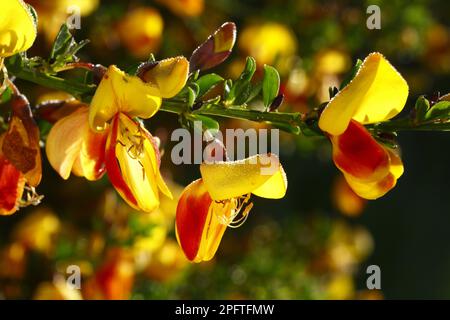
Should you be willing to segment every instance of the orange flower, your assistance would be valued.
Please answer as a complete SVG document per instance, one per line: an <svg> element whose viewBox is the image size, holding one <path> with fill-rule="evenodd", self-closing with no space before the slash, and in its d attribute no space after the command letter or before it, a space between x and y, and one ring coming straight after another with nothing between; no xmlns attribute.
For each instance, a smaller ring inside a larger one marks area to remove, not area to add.
<svg viewBox="0 0 450 320"><path fill-rule="evenodd" d="M126 250L115 248L108 252L106 260L99 268L93 277L83 287L83 296L87 299L95 299L122 300L129 299L134 281L135 272L132 257Z"/></svg>
<svg viewBox="0 0 450 320"><path fill-rule="evenodd" d="M322 113L319 122L319 126L329 137L333 146L333 159L336 165L343 173L350 187L361 197L367 199L375 199L381 197L394 187L397 180L403 173L403 165L397 151L380 144L373 138L364 125L388 120L398 114L404 107L408 93L408 85L402 77L380 53L372 53L364 61L354 79L330 101Z"/></svg>
<svg viewBox="0 0 450 320"><path fill-rule="evenodd" d="M0 215L6 215L14 213L18 209L24 190L26 184L30 186L29 203L38 203L41 198L35 198L34 188L40 183L42 173L39 140L39 130L33 119L27 99L22 95L16 95L11 99L12 117L10 121L8 130L0 136L0 189L2 196L0 200Z"/></svg>
<svg viewBox="0 0 450 320"><path fill-rule="evenodd" d="M163 29L163 19L157 10L149 7L138 7L127 13L118 26L118 33L121 41L131 53L131 54L140 59L148 59L150 53L154 53L160 46Z"/></svg>
<svg viewBox="0 0 450 320"><path fill-rule="evenodd" d="M189 64L184 57L176 57L154 63L151 68L143 67L140 71L141 78L125 74L115 66L110 66L104 75L91 102L89 109L85 106L60 119L51 130L48 137L46 151L51 164L63 178L67 179L71 171L90 180L96 180L106 171L112 184L127 203L137 210L151 212L159 206L159 191L171 198L171 193L161 176L160 169L160 155L157 141L135 118L150 118L158 111L163 98L174 96L182 89L187 79Z"/></svg>
<svg viewBox="0 0 450 320"><path fill-rule="evenodd" d="M179 199L176 218L176 233L179 244L189 261L196 262L207 261L213 258L227 227L236 227L241 225L246 219L253 204L249 202L251 194L266 198L277 199L284 197L287 186L287 180L283 169L276 155L257 155L243 160L205 164L201 165L202 179L198 179L187 186ZM270 169L266 167L270 164Z"/></svg>

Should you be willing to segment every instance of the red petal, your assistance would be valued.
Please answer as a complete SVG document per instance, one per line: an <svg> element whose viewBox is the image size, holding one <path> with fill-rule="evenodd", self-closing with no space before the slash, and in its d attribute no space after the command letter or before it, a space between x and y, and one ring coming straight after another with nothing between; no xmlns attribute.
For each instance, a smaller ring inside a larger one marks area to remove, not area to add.
<svg viewBox="0 0 450 320"><path fill-rule="evenodd" d="M18 202L21 199L24 188L25 180L21 172L14 167L4 156L0 155L0 215L6 215L14 213L17 210Z"/></svg>
<svg viewBox="0 0 450 320"><path fill-rule="evenodd" d="M118 142L117 139L119 124L119 113L113 119L109 135L106 143L105 162L106 170L109 178L116 190L120 193L123 198L127 200L129 204L138 209L138 204L132 192L126 183L122 176L119 164L116 157L115 152L116 146Z"/></svg>
<svg viewBox="0 0 450 320"><path fill-rule="evenodd" d="M208 215L209 210L212 200L205 188L201 179L198 179L186 187L179 199L176 214L176 230L179 243L187 258L192 261L196 258L202 238L203 231Z"/></svg>

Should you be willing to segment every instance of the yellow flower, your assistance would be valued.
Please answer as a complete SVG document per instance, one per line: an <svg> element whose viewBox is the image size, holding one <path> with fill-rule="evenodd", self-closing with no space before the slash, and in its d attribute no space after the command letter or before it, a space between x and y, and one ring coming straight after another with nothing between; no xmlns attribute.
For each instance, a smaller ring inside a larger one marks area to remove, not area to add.
<svg viewBox="0 0 450 320"><path fill-rule="evenodd" d="M248 26L242 32L238 43L240 48L246 54L254 57L259 65L270 64L275 64L283 72L290 70L291 57L297 52L297 41L293 32L286 25L270 22L264 24Z"/></svg>
<svg viewBox="0 0 450 320"><path fill-rule="evenodd" d="M131 53L134 56L139 59L146 59L159 48L164 25L162 17L157 10L149 7L138 7L127 13L118 26L118 32L120 40Z"/></svg>
<svg viewBox="0 0 450 320"><path fill-rule="evenodd" d="M204 163L200 167L202 178L195 181L186 187L179 200L177 209L176 222L176 232L178 241L188 260L195 262L208 261L214 257L227 226L234 227L241 225L247 217L252 205L249 201L252 194L265 198L276 199L284 197L287 187L287 180L283 169L276 155L258 155L239 161L220 162L211 164Z"/></svg>
<svg viewBox="0 0 450 320"><path fill-rule="evenodd" d="M27 2L33 6L37 12L39 18L38 21L38 25L39 33L45 34L45 38L48 44L52 44L62 24L66 22L72 23L76 22L75 15L79 13L82 17L87 16L96 10L99 4L100 0L48 0L44 1L40 0L27 0Z"/></svg>
<svg viewBox="0 0 450 320"><path fill-rule="evenodd" d="M169 239L164 243L162 247L157 250L152 256L149 264L145 270L145 275L146 275L153 280L163 282L168 282L176 279L185 268L188 263L183 253L175 241Z"/></svg>
<svg viewBox="0 0 450 320"><path fill-rule="evenodd" d="M1 2L0 6L0 59L16 54L16 53L25 51L31 47L36 37L36 27L33 16L28 6L21 0L9 0Z"/></svg>
<svg viewBox="0 0 450 320"><path fill-rule="evenodd" d="M67 285L65 279L62 277L58 277L52 282L44 282L40 283L35 292L33 298L35 300L83 300L79 290L71 287Z"/></svg>
<svg viewBox="0 0 450 320"><path fill-rule="evenodd" d="M371 135L363 125L371 124L388 120L397 115L404 107L408 94L408 85L403 78L380 53L372 53L364 61L354 79L330 101L322 113L319 120L319 126L329 137L333 146L333 159L336 165L343 173L350 187L361 197L367 199L375 199L383 195L394 187L397 180L403 173L403 165L397 151L379 144Z"/></svg>
<svg viewBox="0 0 450 320"><path fill-rule="evenodd" d="M109 128L105 151L105 163L107 172L111 182L122 197L133 207L139 210L149 212L159 207L159 190L171 198L171 194L160 174L160 157L157 140L140 124L132 118L138 117L146 119L154 115L160 107L162 98L172 97L182 89L186 81L189 67L187 60L183 57L176 57L153 64L149 69L141 68L141 77L147 81L145 82L136 76L129 76L114 66L110 66L102 79L92 100L89 112L89 123L92 130L101 132Z"/></svg>
<svg viewBox="0 0 450 320"><path fill-rule="evenodd" d="M193 17L200 15L204 9L204 0L156 0L160 3L165 6L175 14L180 16Z"/></svg>
<svg viewBox="0 0 450 320"><path fill-rule="evenodd" d="M49 209L43 207L32 212L17 224L13 232L13 238L18 242L28 248L45 253L49 253L51 251L54 244L54 239L60 230L61 224L59 218Z"/></svg>

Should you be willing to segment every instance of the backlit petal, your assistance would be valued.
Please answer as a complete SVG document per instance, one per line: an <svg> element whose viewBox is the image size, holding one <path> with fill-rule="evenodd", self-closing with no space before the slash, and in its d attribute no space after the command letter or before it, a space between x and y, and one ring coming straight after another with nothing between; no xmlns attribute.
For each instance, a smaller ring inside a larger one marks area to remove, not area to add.
<svg viewBox="0 0 450 320"><path fill-rule="evenodd" d="M189 67L189 63L185 57L180 56L178 57L170 58L153 63L145 64L140 67L138 74L144 81L156 86L160 91L158 95L163 98L170 98L176 95L185 85L188 77Z"/></svg>
<svg viewBox="0 0 450 320"><path fill-rule="evenodd" d="M277 156L273 154L267 154L265 155L256 155L242 160L236 161L218 162L211 164L201 164L200 168L203 180L208 191L214 200L222 200L237 197L253 192L259 196L267 198L280 198L284 196L287 186L287 181L283 170Z"/></svg>
<svg viewBox="0 0 450 320"><path fill-rule="evenodd" d="M159 205L159 190L166 192L170 196L170 192L160 177L158 161L159 157L159 151L155 146L151 136L144 128L124 114L120 113L113 121L110 135L109 135L107 144L106 161L107 170L111 181L121 196L132 206L139 210L149 212L155 210ZM115 151L114 156L111 150Z"/></svg>
<svg viewBox="0 0 450 320"><path fill-rule="evenodd" d="M101 177L105 170L104 163L104 157L106 138L106 133L96 133L90 130L88 123L88 107L82 107L73 113L57 121L50 131L46 143L46 152L50 163L55 170L60 174L63 179L68 179L71 172L79 176L83 176L90 180L96 180Z"/></svg>
<svg viewBox="0 0 450 320"><path fill-rule="evenodd" d="M404 108L408 94L408 86L405 80L385 58L379 53L373 53L367 56L354 79L329 102L322 114L319 121L319 127L324 131L334 135L340 135L345 131L351 119L353 119L361 123L366 124L388 120L398 114Z"/></svg>
<svg viewBox="0 0 450 320"><path fill-rule="evenodd" d="M21 0L3 0L0 5L0 57L7 57L26 50L31 47L36 37L36 26L32 15L27 5Z"/></svg>
<svg viewBox="0 0 450 320"><path fill-rule="evenodd" d="M214 256L216 252L227 227L226 221L230 216L235 208L235 200L218 203L212 200L201 179L198 179L187 186L180 197L177 208L176 223L176 231L177 239L183 251L188 259L193 262L198 262L211 260Z"/></svg>
<svg viewBox="0 0 450 320"><path fill-rule="evenodd" d="M126 74L115 66L111 65L108 69L101 81L96 91L91 103L89 115L89 123L92 129L100 131L106 129L106 124L113 116L119 112L125 113L130 117L150 118L158 111L161 104L160 91L156 86L148 83L144 83L140 78Z"/></svg>

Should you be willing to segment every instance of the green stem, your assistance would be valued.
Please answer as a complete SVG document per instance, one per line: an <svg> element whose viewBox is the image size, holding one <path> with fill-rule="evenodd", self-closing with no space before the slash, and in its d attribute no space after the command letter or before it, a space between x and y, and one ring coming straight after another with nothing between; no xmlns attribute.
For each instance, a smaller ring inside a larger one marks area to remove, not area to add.
<svg viewBox="0 0 450 320"><path fill-rule="evenodd" d="M162 111L178 114L182 114L188 112L194 114L214 116L252 121L257 122L265 122L270 123L289 132L300 133L300 127L309 127L315 124L307 124L303 122L301 114L297 112L292 113L280 112L263 112L245 109L240 106L229 106L225 107L219 104L213 104L207 105L197 110L189 111L184 102L178 100L164 99L160 109ZM9 73L21 79L29 81L45 87L67 92L83 102L89 103L92 96L96 89L96 85L89 85L82 83L73 81L50 75L34 70L25 68L18 70L9 70ZM384 122L373 125L369 125L367 128L390 132L401 131L450 131L450 122L441 122L415 123L408 118L403 118ZM321 135L316 131L312 131L312 135Z"/></svg>
<svg viewBox="0 0 450 320"><path fill-rule="evenodd" d="M86 100L84 97L94 92L96 87L95 85L89 85L77 82L75 82L61 78L49 75L32 70L23 68L25 69L15 70L13 71L9 70L9 72L18 78L35 83L39 85L53 89L64 91L74 96L79 99Z"/></svg>
<svg viewBox="0 0 450 320"><path fill-rule="evenodd" d="M374 125L369 126L369 128L373 128L382 131L394 132L401 131L450 131L450 122L440 122L436 121L432 122L414 123L411 119L407 118L403 118L399 119L382 122Z"/></svg>

